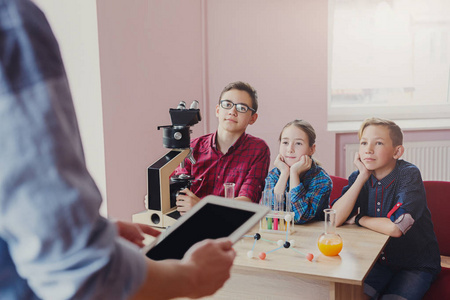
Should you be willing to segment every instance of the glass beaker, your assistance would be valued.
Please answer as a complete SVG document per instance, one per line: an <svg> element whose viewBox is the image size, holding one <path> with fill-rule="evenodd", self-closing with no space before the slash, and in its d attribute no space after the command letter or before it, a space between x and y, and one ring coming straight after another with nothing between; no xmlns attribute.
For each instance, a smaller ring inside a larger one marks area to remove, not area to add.
<svg viewBox="0 0 450 300"><path fill-rule="evenodd" d="M335 234L336 225L335 221L336 215L336 211L333 209L324 209L325 216L325 220L324 224L325 228L325 232L320 235L318 241L318 248L324 255L329 256L335 256L339 254L342 249L343 245L343 241L339 234Z"/></svg>
<svg viewBox="0 0 450 300"><path fill-rule="evenodd" d="M224 194L225 198L228 198L233 199L234 197L234 195L235 183L231 183L227 182L228 183L224 183Z"/></svg>

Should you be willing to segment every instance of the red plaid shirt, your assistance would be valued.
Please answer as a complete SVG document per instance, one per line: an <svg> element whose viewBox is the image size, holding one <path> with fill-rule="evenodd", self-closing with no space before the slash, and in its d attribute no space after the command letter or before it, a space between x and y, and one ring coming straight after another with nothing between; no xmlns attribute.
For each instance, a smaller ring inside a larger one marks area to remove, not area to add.
<svg viewBox="0 0 450 300"><path fill-rule="evenodd" d="M245 133L229 148L225 155L217 149L216 140L217 132L202 136L191 141L191 146L196 163L193 166L189 160L185 160L185 169L179 167L175 170L175 174L189 174L196 179L202 179L193 182L190 190L200 198L210 195L224 196L224 189L223 185L226 181L235 183L235 197L242 196L248 197L255 203L259 202L267 174L270 162L270 151L268 146L262 139L254 137Z"/></svg>

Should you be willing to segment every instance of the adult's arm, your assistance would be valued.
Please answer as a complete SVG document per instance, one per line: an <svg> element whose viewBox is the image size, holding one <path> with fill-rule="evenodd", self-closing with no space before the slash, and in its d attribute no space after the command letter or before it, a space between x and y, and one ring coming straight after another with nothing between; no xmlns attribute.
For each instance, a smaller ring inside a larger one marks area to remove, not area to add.
<svg viewBox="0 0 450 300"><path fill-rule="evenodd" d="M189 250L181 261L175 260L167 260L155 262L151 260L147 260L147 277L144 283L132 298L133 300L144 299L169 299L179 297L199 298L213 294L221 287L230 276L230 270L236 254L232 248L232 244L230 240L224 238L216 240L205 240L196 244Z"/></svg>
<svg viewBox="0 0 450 300"><path fill-rule="evenodd" d="M32 293L43 299L125 299L143 283L146 274L145 260L135 246L118 237L116 226L99 215L101 196L86 168L76 117L58 45L42 12L30 1L24 0L8 1L0 0L0 210L0 242L7 245L6 252L1 252L1 263L10 262L8 274L3 274L4 269L0 266L0 278L13 278L16 285L2 286L16 296Z"/></svg>

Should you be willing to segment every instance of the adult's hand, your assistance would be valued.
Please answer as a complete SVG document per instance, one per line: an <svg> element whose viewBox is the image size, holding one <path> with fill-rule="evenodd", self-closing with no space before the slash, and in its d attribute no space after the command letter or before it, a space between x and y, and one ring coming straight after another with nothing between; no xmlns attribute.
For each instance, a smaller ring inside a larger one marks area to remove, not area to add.
<svg viewBox="0 0 450 300"><path fill-rule="evenodd" d="M197 298L213 294L230 278L230 271L236 254L229 239L223 238L224 239L212 240L205 240L196 244L192 247L191 247L182 260L182 263L190 268L192 273L192 294L188 296L193 298Z"/></svg>
<svg viewBox="0 0 450 300"><path fill-rule="evenodd" d="M198 298L211 295L221 288L230 276L230 271L236 254L232 247L232 243L227 239L220 239L216 240L205 240L196 244L190 248L181 261L172 259L157 261L147 259L147 275L145 280L141 287L131 298L132 300L169 299L181 297Z"/></svg>
<svg viewBox="0 0 450 300"><path fill-rule="evenodd" d="M155 237L159 235L160 231L157 230L148 225L144 224L127 222L121 221L117 221L116 223L118 230L119 235L124 238L140 247L144 246L143 240L144 242L145 236L142 234L147 234Z"/></svg>

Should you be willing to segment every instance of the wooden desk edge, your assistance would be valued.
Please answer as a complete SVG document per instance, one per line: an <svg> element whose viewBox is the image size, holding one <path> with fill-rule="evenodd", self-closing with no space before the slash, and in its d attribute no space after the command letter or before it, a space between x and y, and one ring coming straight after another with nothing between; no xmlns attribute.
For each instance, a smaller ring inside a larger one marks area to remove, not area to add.
<svg viewBox="0 0 450 300"><path fill-rule="evenodd" d="M259 268L251 266L245 266L234 264L232 269L237 271L241 270L246 271L250 270L253 272L259 272L276 274L280 275L288 275L293 277L297 277L311 280L315 280L324 281L332 283L333 282L337 283L353 285L362 286L364 280L366 276L364 276L363 280L355 280L335 277L331 277L320 275L309 274L305 274L287 271L281 270L275 270L271 269Z"/></svg>

